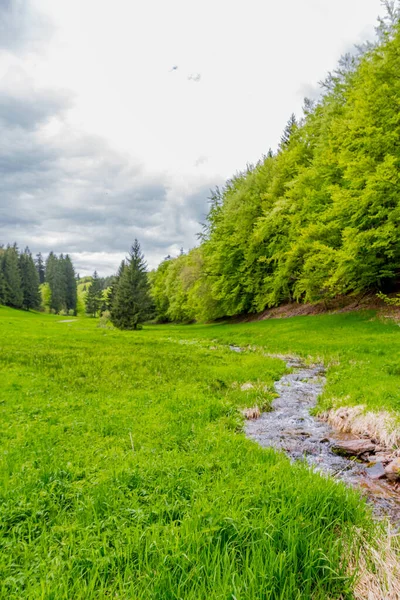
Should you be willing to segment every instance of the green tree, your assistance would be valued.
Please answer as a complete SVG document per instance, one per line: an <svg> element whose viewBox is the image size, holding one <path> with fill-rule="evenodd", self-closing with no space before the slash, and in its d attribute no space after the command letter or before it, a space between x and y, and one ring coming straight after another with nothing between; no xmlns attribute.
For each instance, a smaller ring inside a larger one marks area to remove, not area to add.
<svg viewBox="0 0 400 600"><path fill-rule="evenodd" d="M122 260L118 270L117 275L114 276L109 289L106 299L106 308L111 312L116 293L119 282L121 278L126 265L125 260Z"/></svg>
<svg viewBox="0 0 400 600"><path fill-rule="evenodd" d="M377 44L364 46L355 53L343 55L336 69L323 82L323 94L317 102L304 101L304 118L297 121L294 115L287 122L277 153L269 152L260 163L235 176L223 187L212 192L209 212L200 236L200 247L186 255L165 261L150 275L151 291L160 319L178 321L211 318L260 311L287 301L316 302L345 294L398 291L400 279L400 77L400 4L386 0L386 17L380 20Z"/></svg>
<svg viewBox="0 0 400 600"><path fill-rule="evenodd" d="M292 136L298 128L296 117L293 112L286 125L280 141L280 149L283 150L289 146ZM268 155L271 156L271 154Z"/></svg>
<svg viewBox="0 0 400 600"><path fill-rule="evenodd" d="M41 253L39 252L36 256L36 258L35 263L39 279L39 283L40 285L44 283L45 281L45 264Z"/></svg>
<svg viewBox="0 0 400 600"><path fill-rule="evenodd" d="M23 293L21 281L21 275L19 261L19 255L17 245L15 244L12 246L8 245L4 253L2 263L2 268L5 292L4 294L5 304L17 308L21 308L23 304Z"/></svg>
<svg viewBox="0 0 400 600"><path fill-rule="evenodd" d="M39 276L29 248L25 248L24 252L19 255L19 262L21 277L21 284L23 295L23 301L22 306L27 310L37 308L40 306L40 301L41 301L39 289Z"/></svg>
<svg viewBox="0 0 400 600"><path fill-rule="evenodd" d="M0 246L0 304L6 304L6 284L3 272L3 261L5 253L3 246Z"/></svg>
<svg viewBox="0 0 400 600"><path fill-rule="evenodd" d="M77 287L74 268L71 260L68 254L64 256L63 253L58 257L51 251L46 261L46 281L49 285L51 294L50 307L56 314L62 311L73 311L76 315L77 307Z"/></svg>
<svg viewBox="0 0 400 600"><path fill-rule="evenodd" d="M51 310L51 293L50 286L48 282L46 282L40 285L41 302L41 306L47 311L45 312L50 312Z"/></svg>
<svg viewBox="0 0 400 600"><path fill-rule="evenodd" d="M64 258L62 253L59 258L51 251L46 262L46 280L49 285L51 294L50 306L51 310L57 314L62 310L66 308L65 289L65 278L63 264Z"/></svg>
<svg viewBox="0 0 400 600"><path fill-rule="evenodd" d="M152 302L149 293L149 287L146 269L146 263L138 241L137 239L132 246L124 267L117 283L111 309L111 319L114 325L121 329L137 329L139 325L151 315Z"/></svg>
<svg viewBox="0 0 400 600"><path fill-rule="evenodd" d="M101 308L103 300L103 296L102 287L101 281L98 276L97 271L94 271L91 284L90 283L89 289L86 295L85 302L86 313L92 316L92 317L96 317Z"/></svg>
<svg viewBox="0 0 400 600"><path fill-rule="evenodd" d="M77 305L77 284L75 275L75 271L71 260L68 254L64 257L63 266L65 286L65 303L67 311L73 311L76 315Z"/></svg>

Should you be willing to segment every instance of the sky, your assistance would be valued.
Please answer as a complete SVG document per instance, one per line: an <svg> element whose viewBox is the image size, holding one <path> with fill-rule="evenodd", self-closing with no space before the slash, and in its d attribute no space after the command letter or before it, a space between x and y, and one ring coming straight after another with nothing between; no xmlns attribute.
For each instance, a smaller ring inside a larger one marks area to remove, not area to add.
<svg viewBox="0 0 400 600"><path fill-rule="evenodd" d="M7 0L0 0L0 244L17 242L21 249L28 245L32 253L69 253L80 276L90 274L96 269L102 277L114 273L136 237L140 242L150 269L155 267L164 257L195 246L208 209L209 191L277 146L286 123L293 112L301 118L304 97L317 98L320 92L318 82L334 69L340 56L364 41L373 39L377 16L382 13L380 0L240 0Z"/></svg>

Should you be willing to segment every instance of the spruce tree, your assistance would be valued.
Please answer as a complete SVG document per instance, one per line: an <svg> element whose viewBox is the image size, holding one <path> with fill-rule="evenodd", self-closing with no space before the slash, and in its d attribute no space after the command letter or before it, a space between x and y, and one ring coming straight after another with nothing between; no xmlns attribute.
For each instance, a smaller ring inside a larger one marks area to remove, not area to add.
<svg viewBox="0 0 400 600"><path fill-rule="evenodd" d="M94 271L92 282L87 293L85 303L86 309L86 313L92 316L92 317L96 317L98 312L101 308L103 296L101 286L101 281L98 276L97 271Z"/></svg>
<svg viewBox="0 0 400 600"><path fill-rule="evenodd" d="M66 289L64 267L64 258L62 253L59 258L51 251L46 262L46 279L50 289L51 294L50 307L57 315L62 310L66 308Z"/></svg>
<svg viewBox="0 0 400 600"><path fill-rule="evenodd" d="M279 146L281 151L288 147L290 143L292 135L297 130L298 126L294 112L289 119L282 134L280 142L280 146Z"/></svg>
<svg viewBox="0 0 400 600"><path fill-rule="evenodd" d="M40 252L36 255L36 259L35 263L39 279L39 284L43 284L45 281L45 267L42 255Z"/></svg>
<svg viewBox="0 0 400 600"><path fill-rule="evenodd" d="M5 279L3 273L3 260L5 252L2 246L0 246L0 305L6 303L6 286Z"/></svg>
<svg viewBox="0 0 400 600"><path fill-rule="evenodd" d="M66 308L68 311L72 310L76 315L77 303L77 290L75 274L74 268L71 260L68 254L64 257L63 267L64 271L65 287L65 300Z"/></svg>
<svg viewBox="0 0 400 600"><path fill-rule="evenodd" d="M149 288L146 270L147 266L142 252L138 240L136 239L131 249L117 284L111 310L111 319L114 325L121 329L132 329L136 330L140 324L150 316L151 306L151 299L149 293Z"/></svg>
<svg viewBox="0 0 400 600"><path fill-rule="evenodd" d="M5 304L17 308L21 308L23 303L23 294L21 282L21 278L18 249L16 243L12 246L7 246L3 258L2 265L5 287Z"/></svg>
<svg viewBox="0 0 400 600"><path fill-rule="evenodd" d="M46 276L46 281L49 285L51 289L52 286L54 281L56 267L57 259L56 255L51 251L48 256L46 260L45 270Z"/></svg>
<svg viewBox="0 0 400 600"><path fill-rule="evenodd" d="M65 263L65 259L63 254L61 253L57 260L55 272L54 286L52 292L52 307L58 315L62 311L66 311L67 307L66 296L66 282Z"/></svg>
<svg viewBox="0 0 400 600"><path fill-rule="evenodd" d="M126 265L125 260L122 260L122 261L118 270L117 274L111 284L106 303L107 307L107 309L111 312L116 293L116 291L124 269Z"/></svg>
<svg viewBox="0 0 400 600"><path fill-rule="evenodd" d="M27 247L24 252L20 254L19 261L21 277L21 284L23 295L23 307L27 310L40 307L39 278L31 253Z"/></svg>

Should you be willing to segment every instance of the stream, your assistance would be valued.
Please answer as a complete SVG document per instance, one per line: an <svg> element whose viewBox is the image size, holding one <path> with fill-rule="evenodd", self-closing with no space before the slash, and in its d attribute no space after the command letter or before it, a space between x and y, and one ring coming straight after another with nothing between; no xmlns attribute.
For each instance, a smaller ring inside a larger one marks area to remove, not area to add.
<svg viewBox="0 0 400 600"><path fill-rule="evenodd" d="M310 409L314 407L326 381L324 368L320 365L306 366L299 359L292 357L279 357L284 359L291 372L285 375L274 385L279 396L272 402L272 412L262 413L260 418L246 421L245 432L247 436L264 447L270 447L284 451L294 460L305 460L314 470L325 473L361 490L372 504L376 518L389 518L396 530L400 521L400 495L393 484L386 480L373 480L373 463L368 464L355 459L337 455L331 448L339 440L354 440L359 438L351 434L346 434L335 432L329 424L310 415ZM236 352L242 350L235 346L230 347Z"/></svg>

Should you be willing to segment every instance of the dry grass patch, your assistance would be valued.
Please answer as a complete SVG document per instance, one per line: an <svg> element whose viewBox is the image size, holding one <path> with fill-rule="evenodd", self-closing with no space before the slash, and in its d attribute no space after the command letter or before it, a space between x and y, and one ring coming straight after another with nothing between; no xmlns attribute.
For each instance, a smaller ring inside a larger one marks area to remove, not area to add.
<svg viewBox="0 0 400 600"><path fill-rule="evenodd" d="M260 408L257 406L251 408L247 408L242 411L242 413L247 420L255 420L259 418L260 418L261 414Z"/></svg>
<svg viewBox="0 0 400 600"><path fill-rule="evenodd" d="M390 529L388 531L375 541L374 546L363 541L362 548L358 561L357 568L359 575L354 591L355 600L400 600L400 560L398 542L397 536L391 534Z"/></svg>
<svg viewBox="0 0 400 600"><path fill-rule="evenodd" d="M400 445L400 427L399 418L392 413L385 411L376 412L366 411L365 405L360 405L353 407L344 407L330 410L320 415L326 421L336 430L345 433L351 433L356 435L367 436L387 448L394 449L398 449Z"/></svg>

